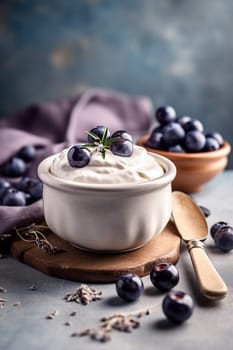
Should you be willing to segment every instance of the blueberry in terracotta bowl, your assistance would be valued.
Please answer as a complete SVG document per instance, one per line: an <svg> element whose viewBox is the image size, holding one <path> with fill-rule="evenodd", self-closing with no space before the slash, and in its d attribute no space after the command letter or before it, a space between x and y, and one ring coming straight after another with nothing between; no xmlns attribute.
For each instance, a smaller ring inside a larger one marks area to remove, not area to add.
<svg viewBox="0 0 233 350"><path fill-rule="evenodd" d="M229 154L231 150L230 144L224 139L220 133L216 132L205 132L202 122L189 116L185 115L177 117L175 109L171 106L162 106L157 109L155 115L157 125L147 135L141 136L137 142L139 146L145 147L149 151L166 157L172 161L176 166L177 170L177 174L175 179L172 184L173 190L177 190L189 193L193 193L201 191L204 184L211 180L222 171L226 168Z"/></svg>
<svg viewBox="0 0 233 350"><path fill-rule="evenodd" d="M171 184L176 174L176 168L170 160L159 155L148 153L145 148L133 144L131 135L122 129L111 133L107 127L99 126L94 128L87 133L87 143L72 145L58 154L52 155L41 162L38 169L38 174L43 184L43 198L45 219L50 229L59 236L74 245L84 249L102 252L119 252L133 250L143 246L164 229L171 215Z"/></svg>

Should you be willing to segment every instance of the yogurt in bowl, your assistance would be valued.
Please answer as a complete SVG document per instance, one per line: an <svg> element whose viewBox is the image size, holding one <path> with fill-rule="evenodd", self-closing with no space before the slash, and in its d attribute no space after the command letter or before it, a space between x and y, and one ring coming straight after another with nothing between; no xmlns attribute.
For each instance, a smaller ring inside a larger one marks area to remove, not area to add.
<svg viewBox="0 0 233 350"><path fill-rule="evenodd" d="M67 153L68 153L68 149L64 150L53 159L50 170L52 174L62 179L68 180L76 183L91 184L113 185L114 184L132 184L139 183L156 179L164 174L164 169L144 148L134 145L133 154L129 157L122 157L114 155L111 151L107 150L104 160L99 152L94 153L91 158L90 162L87 167L75 168L69 165Z"/></svg>
<svg viewBox="0 0 233 350"><path fill-rule="evenodd" d="M106 152L104 159L99 152L94 152L88 165L82 168L72 168L67 160L68 149L44 159L40 164L38 170L39 177L43 183L43 192L44 214L47 224L52 231L65 240L80 248L100 252L121 252L133 250L143 246L164 229L170 217L172 205L171 190L171 184L176 174L176 169L173 163L165 157L147 152L143 147L134 145L133 154L129 157L121 157L109 151Z"/></svg>

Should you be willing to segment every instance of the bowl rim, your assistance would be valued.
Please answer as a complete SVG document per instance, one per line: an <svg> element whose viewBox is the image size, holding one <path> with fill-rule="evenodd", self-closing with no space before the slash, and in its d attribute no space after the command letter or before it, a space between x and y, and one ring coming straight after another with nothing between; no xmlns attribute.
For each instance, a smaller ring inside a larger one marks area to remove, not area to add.
<svg viewBox="0 0 233 350"><path fill-rule="evenodd" d="M157 152L161 155L165 157L171 156L173 158L178 160L181 159L188 159L186 160L195 159L208 159L225 156L231 153L231 146L229 142L225 140L223 144L218 150L202 152L191 153L182 153L170 152L152 148L146 145L146 141L147 141L150 135L151 134L147 134L142 136L137 140L137 144L140 146L145 147L150 153L154 153Z"/></svg>
<svg viewBox="0 0 233 350"><path fill-rule="evenodd" d="M77 183L73 181L60 178L55 175L51 173L50 168L53 160L60 152L48 157L42 160L39 165L37 170L40 180L45 184L49 186L57 189L70 191L78 190L93 191L112 192L127 191L125 190L134 191L149 190L156 187L157 188L164 186L172 182L175 177L177 172L175 164L169 159L161 155L151 152L147 152L153 156L164 169L164 174L157 178L148 181L136 183L120 184L103 184Z"/></svg>

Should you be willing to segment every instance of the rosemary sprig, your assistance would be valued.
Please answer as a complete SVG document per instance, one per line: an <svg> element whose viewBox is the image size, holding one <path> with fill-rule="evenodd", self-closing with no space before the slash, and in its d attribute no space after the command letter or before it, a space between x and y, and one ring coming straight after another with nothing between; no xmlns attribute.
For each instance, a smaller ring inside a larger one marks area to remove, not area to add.
<svg viewBox="0 0 233 350"><path fill-rule="evenodd" d="M90 131L86 131L86 133L95 141L92 143L88 143L83 145L83 147L90 148L94 148L93 152L92 153L96 152L100 152L102 156L103 159L105 159L106 152L110 147L112 143L120 139L120 137L108 137L109 131L110 130L106 127L101 138L97 135L94 133Z"/></svg>

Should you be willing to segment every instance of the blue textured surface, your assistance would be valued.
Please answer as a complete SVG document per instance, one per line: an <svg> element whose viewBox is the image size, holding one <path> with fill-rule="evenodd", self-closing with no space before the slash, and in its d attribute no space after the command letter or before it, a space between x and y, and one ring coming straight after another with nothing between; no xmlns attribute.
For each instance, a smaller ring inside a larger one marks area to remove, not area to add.
<svg viewBox="0 0 233 350"><path fill-rule="evenodd" d="M179 114L188 114L203 121L206 131L218 130L231 143L233 134L232 119L233 101L232 97L233 77L233 23L232 19L233 5L232 0L165 0L161 1L147 0L71 0L67 1L59 0L14 0L0 2L0 52L1 56L0 75L0 115L4 116L32 102L41 101L74 94L89 86L96 86L120 90L133 95L137 94L150 96L156 107L167 102L174 106ZM229 166L233 167L232 157Z"/></svg>

